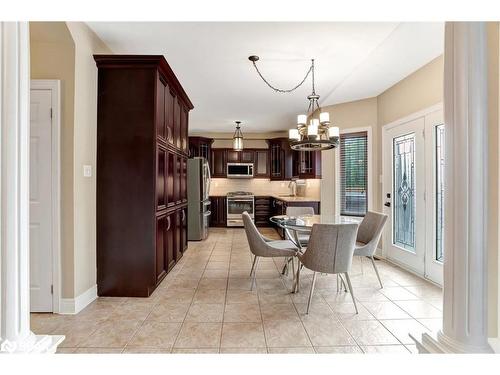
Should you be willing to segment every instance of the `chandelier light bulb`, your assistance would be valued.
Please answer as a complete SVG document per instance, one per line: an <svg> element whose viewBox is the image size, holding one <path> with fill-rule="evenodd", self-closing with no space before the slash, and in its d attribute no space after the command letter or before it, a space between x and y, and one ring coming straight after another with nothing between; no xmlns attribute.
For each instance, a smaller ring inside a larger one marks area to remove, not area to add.
<svg viewBox="0 0 500 375"><path fill-rule="evenodd" d="M330 121L329 113L327 112L321 112L320 114L320 118L319 120L322 125L324 124L328 124Z"/></svg>
<svg viewBox="0 0 500 375"><path fill-rule="evenodd" d="M313 138L317 137L318 133L318 124L314 121L312 121L308 127L307 129L307 133L308 137L313 137Z"/></svg>
<svg viewBox="0 0 500 375"><path fill-rule="evenodd" d="M307 123L307 115L301 114L297 116L297 124L300 125L306 125Z"/></svg>
<svg viewBox="0 0 500 375"><path fill-rule="evenodd" d="M337 127L330 127L328 131L329 133L329 138L338 138L339 136L339 128Z"/></svg>
<svg viewBox="0 0 500 375"><path fill-rule="evenodd" d="M292 140L300 140L300 137L298 129L289 129L289 139Z"/></svg>

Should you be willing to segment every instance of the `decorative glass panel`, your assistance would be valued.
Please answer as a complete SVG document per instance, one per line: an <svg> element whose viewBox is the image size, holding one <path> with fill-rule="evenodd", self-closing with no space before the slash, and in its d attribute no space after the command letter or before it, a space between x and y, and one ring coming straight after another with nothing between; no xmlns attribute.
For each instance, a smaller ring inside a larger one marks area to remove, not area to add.
<svg viewBox="0 0 500 375"><path fill-rule="evenodd" d="M435 256L437 261L443 262L444 250L443 242L444 214L444 124L435 127L435 151L436 173L436 225L435 229L436 247L436 251Z"/></svg>
<svg viewBox="0 0 500 375"><path fill-rule="evenodd" d="M393 243L398 246L411 251L415 253L415 213L416 209L415 204L415 133L394 138L393 143L393 179L394 183L393 190Z"/></svg>

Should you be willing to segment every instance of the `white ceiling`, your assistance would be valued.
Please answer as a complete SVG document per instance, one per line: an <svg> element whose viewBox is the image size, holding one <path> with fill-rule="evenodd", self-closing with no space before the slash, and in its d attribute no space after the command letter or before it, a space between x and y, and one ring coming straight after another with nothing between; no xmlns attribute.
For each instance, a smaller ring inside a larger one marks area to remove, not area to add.
<svg viewBox="0 0 500 375"><path fill-rule="evenodd" d="M444 37L444 25L440 23L350 23L343 22L321 23L226 23L146 22L142 23L124 22L89 22L88 24L115 53L144 54L164 54L196 108L190 113L190 131L234 131L234 120L241 120L243 132L262 132L288 129L294 126L296 115L308 109L306 97L311 91L310 81L291 94L274 93L258 76L247 58L253 54L260 55L259 68L266 78L280 88L291 88L302 79L309 66L311 57L316 59L316 92L321 95L320 105L329 105L376 96L411 73L443 53Z"/></svg>

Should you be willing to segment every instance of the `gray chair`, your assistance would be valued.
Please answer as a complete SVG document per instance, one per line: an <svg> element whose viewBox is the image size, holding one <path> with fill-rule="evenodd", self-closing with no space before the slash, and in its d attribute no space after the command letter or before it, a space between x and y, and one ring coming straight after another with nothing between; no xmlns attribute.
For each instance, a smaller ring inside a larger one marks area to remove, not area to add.
<svg viewBox="0 0 500 375"><path fill-rule="evenodd" d="M296 256L298 250L292 241L286 240L271 240L263 236L258 230L249 214L245 211L242 215L246 234L250 249L254 256L254 258L250 274L252 278L251 289L252 291L255 284L256 274L259 257L291 257ZM293 268L293 260L292 262L292 270Z"/></svg>
<svg viewBox="0 0 500 375"><path fill-rule="evenodd" d="M294 217L308 215L314 215L315 213L313 207L287 207L286 211L286 215L289 216ZM310 230L305 230L301 231L297 231L297 238L301 246L307 246L309 239L310 234ZM291 235L287 232L286 232L287 238Z"/></svg>
<svg viewBox="0 0 500 375"><path fill-rule="evenodd" d="M348 273L351 269L352 259L356 241L356 237L358 229L358 224L317 224L313 225L308 247L303 254L300 253L297 255L300 262L307 268L314 271L307 307L308 314L313 294L317 272L337 275L344 274L349 288L356 312L358 311L350 279ZM300 280L300 266L299 264L294 287L298 287Z"/></svg>
<svg viewBox="0 0 500 375"><path fill-rule="evenodd" d="M384 288L377 268L373 256L376 250L385 224L387 220L387 215L379 213L368 211L359 226L356 242L356 246L354 252L354 256L359 256L361 262L363 257L368 257L371 261L380 284L380 288Z"/></svg>

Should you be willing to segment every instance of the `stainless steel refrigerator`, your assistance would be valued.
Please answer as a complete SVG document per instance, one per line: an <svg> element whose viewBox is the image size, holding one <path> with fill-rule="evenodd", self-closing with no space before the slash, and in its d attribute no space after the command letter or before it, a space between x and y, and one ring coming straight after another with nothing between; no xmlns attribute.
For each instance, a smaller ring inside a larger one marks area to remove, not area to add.
<svg viewBox="0 0 500 375"><path fill-rule="evenodd" d="M209 196L211 175L208 161L202 157L196 157L188 160L187 169L188 215L188 240L192 241L205 239L208 235L208 230L210 211L210 201Z"/></svg>

